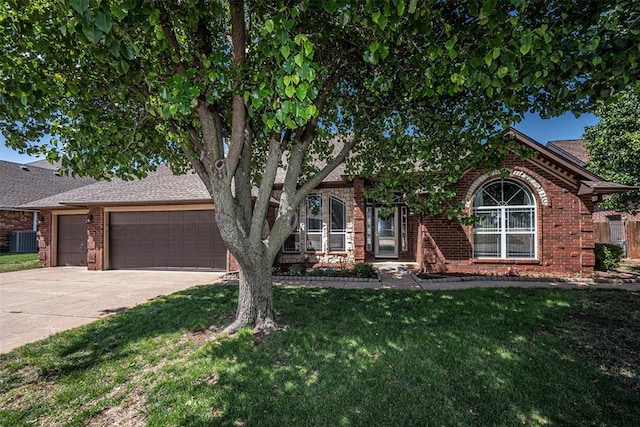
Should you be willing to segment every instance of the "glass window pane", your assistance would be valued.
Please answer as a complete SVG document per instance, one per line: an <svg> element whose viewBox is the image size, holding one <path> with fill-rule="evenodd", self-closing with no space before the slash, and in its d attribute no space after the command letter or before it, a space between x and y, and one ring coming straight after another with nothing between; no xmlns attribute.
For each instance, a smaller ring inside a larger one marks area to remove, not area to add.
<svg viewBox="0 0 640 427"><path fill-rule="evenodd" d="M505 211L506 213L506 227L507 231L535 231L534 218L534 212L533 208L517 209L510 208Z"/></svg>
<svg viewBox="0 0 640 427"><path fill-rule="evenodd" d="M329 248L330 251L345 251L345 234L331 234L330 236L329 243L330 247Z"/></svg>
<svg viewBox="0 0 640 427"><path fill-rule="evenodd" d="M284 246L283 248L284 252L294 252L298 253L300 250L300 237L298 233L293 233L295 234L290 234L286 240L285 241Z"/></svg>
<svg viewBox="0 0 640 427"><path fill-rule="evenodd" d="M500 257L500 234L474 234L474 257Z"/></svg>
<svg viewBox="0 0 640 427"><path fill-rule="evenodd" d="M331 213L330 218L330 231L344 231L346 228L346 208L345 203L337 199L330 198L330 209Z"/></svg>
<svg viewBox="0 0 640 427"><path fill-rule="evenodd" d="M373 231L373 207L367 207L366 210L366 251L372 251L373 237L372 235Z"/></svg>
<svg viewBox="0 0 640 427"><path fill-rule="evenodd" d="M499 209L478 209L475 211L475 215L481 218L475 225L476 230L483 231L499 231L501 228L501 217Z"/></svg>
<svg viewBox="0 0 640 427"><path fill-rule="evenodd" d="M525 206L533 204L530 195L529 191L523 187L515 183L511 182L504 182L503 187L503 199L506 205L513 206Z"/></svg>
<svg viewBox="0 0 640 427"><path fill-rule="evenodd" d="M535 256L534 251L534 234L509 234L506 236L507 240L507 257L526 258L531 258Z"/></svg>
<svg viewBox="0 0 640 427"><path fill-rule="evenodd" d="M311 252L322 251L322 233L307 233L307 246L306 251Z"/></svg>
<svg viewBox="0 0 640 427"><path fill-rule="evenodd" d="M307 199L307 208L306 212L307 220L307 231L322 231L322 214L322 196L318 194L315 195L309 195Z"/></svg>

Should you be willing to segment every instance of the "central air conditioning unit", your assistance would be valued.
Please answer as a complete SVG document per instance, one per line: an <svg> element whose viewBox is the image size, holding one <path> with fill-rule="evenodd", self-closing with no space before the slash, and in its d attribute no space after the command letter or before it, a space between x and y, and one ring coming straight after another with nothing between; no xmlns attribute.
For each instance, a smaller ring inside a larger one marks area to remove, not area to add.
<svg viewBox="0 0 640 427"><path fill-rule="evenodd" d="M11 232L10 237L10 253L19 253L38 252L37 231L32 231L28 230L26 231L15 231Z"/></svg>

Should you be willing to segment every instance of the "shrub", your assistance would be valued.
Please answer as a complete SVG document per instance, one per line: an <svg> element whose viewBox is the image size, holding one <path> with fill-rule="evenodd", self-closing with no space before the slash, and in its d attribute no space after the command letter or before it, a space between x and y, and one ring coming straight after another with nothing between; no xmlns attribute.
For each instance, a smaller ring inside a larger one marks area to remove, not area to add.
<svg viewBox="0 0 640 427"><path fill-rule="evenodd" d="M376 278L376 273L374 268L371 264L365 263L359 263L354 265L352 271L356 277L365 278Z"/></svg>
<svg viewBox="0 0 640 427"><path fill-rule="evenodd" d="M336 276L338 272L337 271L335 268L330 267L324 269L324 275L328 277L332 277Z"/></svg>
<svg viewBox="0 0 640 427"><path fill-rule="evenodd" d="M618 266L623 253L623 247L613 244L595 243L595 269L601 271L608 271L615 270Z"/></svg>
<svg viewBox="0 0 640 427"><path fill-rule="evenodd" d="M307 274L309 276L316 277L320 275L320 270L316 268L313 268L309 270L308 269Z"/></svg>
<svg viewBox="0 0 640 427"><path fill-rule="evenodd" d="M291 265L288 270L288 274L291 276L301 276L303 275L303 271L301 267L297 265Z"/></svg>

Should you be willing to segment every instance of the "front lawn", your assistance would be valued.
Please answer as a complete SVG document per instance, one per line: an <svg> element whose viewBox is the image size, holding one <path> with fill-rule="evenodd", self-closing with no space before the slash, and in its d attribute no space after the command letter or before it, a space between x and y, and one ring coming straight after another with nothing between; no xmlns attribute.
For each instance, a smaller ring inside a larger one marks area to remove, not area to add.
<svg viewBox="0 0 640 427"><path fill-rule="evenodd" d="M24 270L36 268L40 268L38 253L0 253L0 273L4 272Z"/></svg>
<svg viewBox="0 0 640 427"><path fill-rule="evenodd" d="M263 338L242 330L235 338L209 342L204 328L211 323L223 325L235 307L236 286L204 286L177 293L0 356L0 425L120 425L183 426L206 425L314 426L517 425L640 425L640 292L602 290L520 289L477 289L445 292L387 291L283 287L275 288L275 300L283 330Z"/></svg>

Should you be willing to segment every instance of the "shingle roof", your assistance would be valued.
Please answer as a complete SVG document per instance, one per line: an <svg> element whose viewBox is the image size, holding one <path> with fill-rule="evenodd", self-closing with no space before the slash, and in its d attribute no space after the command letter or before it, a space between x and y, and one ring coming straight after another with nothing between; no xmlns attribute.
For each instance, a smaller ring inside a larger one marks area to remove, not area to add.
<svg viewBox="0 0 640 427"><path fill-rule="evenodd" d="M211 198L203 183L197 175L190 173L183 175L174 175L168 166L160 165L155 171L148 174L146 178L127 181L116 179L109 181L101 181L91 185L28 203L23 207L56 208L64 205L75 206L127 204L143 204L181 202L211 202Z"/></svg>
<svg viewBox="0 0 640 427"><path fill-rule="evenodd" d="M582 167L584 167L588 162L588 152L586 149L586 140L582 139L573 139L571 140L560 140L550 141L546 144L548 148L565 157Z"/></svg>
<svg viewBox="0 0 640 427"><path fill-rule="evenodd" d="M12 209L33 201L56 194L62 193L76 188L83 187L96 182L94 179L85 177L81 178L75 178L59 175L53 170L30 165L24 165L12 162L0 160L0 209L5 208Z"/></svg>
<svg viewBox="0 0 640 427"><path fill-rule="evenodd" d="M43 168L43 169L58 170L60 166L60 162L51 163L47 160L37 160L39 161L35 161L27 163L26 166L31 167L31 166Z"/></svg>

